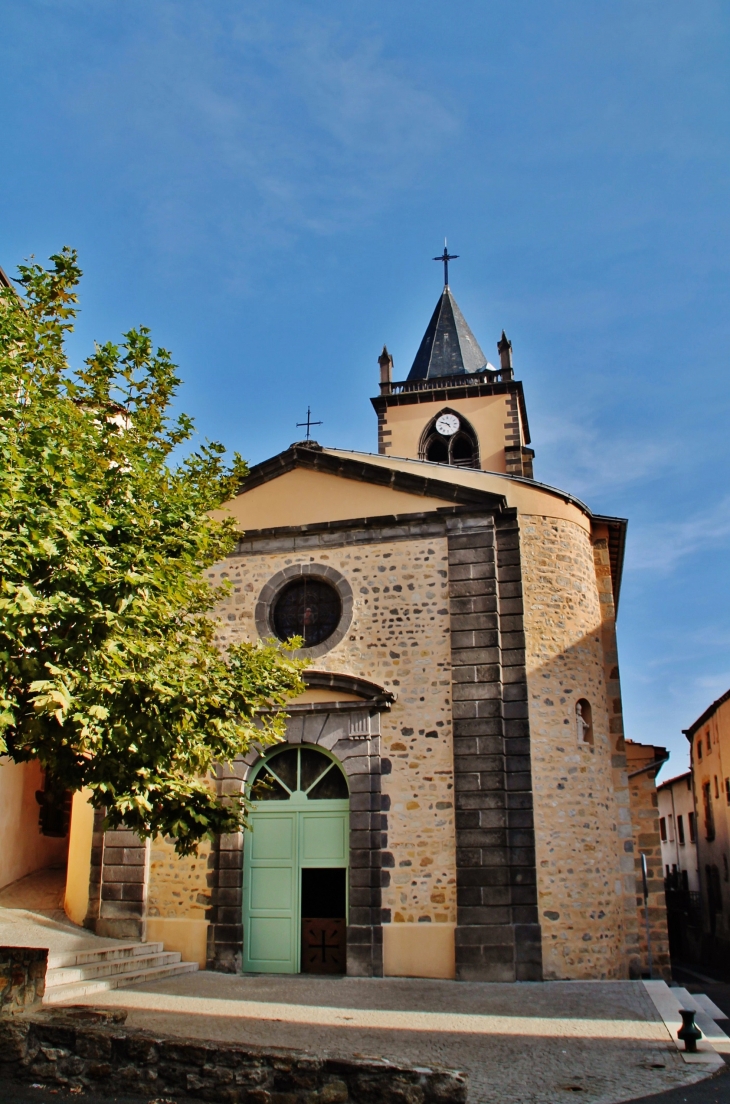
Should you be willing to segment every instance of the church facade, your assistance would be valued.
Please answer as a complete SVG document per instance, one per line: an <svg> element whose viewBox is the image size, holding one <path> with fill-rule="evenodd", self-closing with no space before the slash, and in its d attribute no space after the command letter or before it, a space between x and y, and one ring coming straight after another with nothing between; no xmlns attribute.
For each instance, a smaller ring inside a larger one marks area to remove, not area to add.
<svg viewBox="0 0 730 1104"><path fill-rule="evenodd" d="M355 975L403 974L488 980L637 977L643 968L634 838L642 828L632 807L623 733L615 624L626 524L622 519L598 516L570 494L536 483L523 388L514 378L511 345L502 334L499 368L488 363L446 285L406 381L395 382L387 349L380 358L377 455L328 449L306 440L255 468L229 508L245 533L235 554L215 574L234 584L221 620L221 642L302 633L310 663L307 694L290 708L288 745L324 749L346 773L350 823L349 842L333 861L347 868L347 971ZM256 823L250 838L232 841L244 897L243 915L235 917L214 900L211 930L212 963L258 968L252 945L261 935L260 968L271 969L272 934L284 897L256 900ZM292 919L280 925L288 969L303 968L296 955L300 876L295 869L291 883ZM241 788L262 767L254 754L222 784ZM292 849L281 862L315 863ZM654 951L660 958L661 916Z"/></svg>
<svg viewBox="0 0 730 1104"><path fill-rule="evenodd" d="M446 284L407 379L398 383L386 348L379 359L378 453L337 450L304 440L253 469L228 507L244 534L232 556L211 574L233 584L220 616L220 642L303 636L307 691L289 707L286 744L257 750L218 774L221 792L247 792L253 801L250 831L217 840L193 859L176 858L169 840L143 844L121 833L94 831L86 923L102 934L162 940L170 950L198 946L195 956L211 969L293 973L305 971L503 981L637 977L645 967L643 899L637 893L638 848L658 827L651 787L631 786L624 742L615 626L626 526L621 518L598 516L571 494L536 482L523 387L514 377L511 343L501 334L498 368L487 361ZM666 927L659 891L652 912L654 963L666 966ZM651 887L661 891L661 862Z"/></svg>

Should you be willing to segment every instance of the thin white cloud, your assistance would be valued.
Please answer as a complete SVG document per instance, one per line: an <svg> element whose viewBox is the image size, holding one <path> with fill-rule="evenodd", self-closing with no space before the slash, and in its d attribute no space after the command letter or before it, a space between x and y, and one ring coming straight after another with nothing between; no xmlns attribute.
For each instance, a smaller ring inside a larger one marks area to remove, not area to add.
<svg viewBox="0 0 730 1104"><path fill-rule="evenodd" d="M669 573L685 559L701 551L712 550L730 545L730 496L726 496L718 504L683 521L673 520L650 525L638 525L632 528L631 540L627 554L627 569L637 571L649 570Z"/></svg>
<svg viewBox="0 0 730 1104"><path fill-rule="evenodd" d="M580 497L593 498L651 478L661 471L665 472L671 456L669 444L603 434L588 422L581 424L574 418L542 415L539 421L540 463L551 470L547 481L566 488Z"/></svg>
<svg viewBox="0 0 730 1104"><path fill-rule="evenodd" d="M283 245L303 231L330 234L375 215L399 190L417 181L419 169L440 153L459 127L454 113L423 87L371 37L345 37L338 25L303 14L284 27L253 10L225 19L196 4L181 11L173 4L164 20L150 15L143 33L132 35L105 56L104 67L86 73L75 96L74 110L93 125L105 158L114 157L115 170L125 174L124 189L132 189L153 233L164 238L170 252L188 251L195 239L217 236Z"/></svg>
<svg viewBox="0 0 730 1104"><path fill-rule="evenodd" d="M698 677L694 681L697 688L711 692L714 697L721 696L730 686L730 670L718 674Z"/></svg>

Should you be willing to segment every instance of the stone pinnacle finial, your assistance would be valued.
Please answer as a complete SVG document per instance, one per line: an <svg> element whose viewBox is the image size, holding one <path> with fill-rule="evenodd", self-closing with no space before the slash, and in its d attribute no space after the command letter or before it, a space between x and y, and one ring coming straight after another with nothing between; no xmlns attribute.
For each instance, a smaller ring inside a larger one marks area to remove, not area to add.
<svg viewBox="0 0 730 1104"><path fill-rule="evenodd" d="M512 360L512 344L506 336L505 332L503 329L500 341L496 344L500 357L500 366L502 371L507 371L511 372L513 367Z"/></svg>
<svg viewBox="0 0 730 1104"><path fill-rule="evenodd" d="M389 353L385 344L382 351L378 359L380 370L380 384L381 394L389 394L392 380L393 363L393 358Z"/></svg>

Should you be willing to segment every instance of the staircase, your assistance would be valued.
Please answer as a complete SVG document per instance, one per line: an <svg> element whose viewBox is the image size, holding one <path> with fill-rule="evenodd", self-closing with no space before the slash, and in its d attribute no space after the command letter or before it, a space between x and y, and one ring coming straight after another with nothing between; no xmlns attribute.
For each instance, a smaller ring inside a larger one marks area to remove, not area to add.
<svg viewBox="0 0 730 1104"><path fill-rule="evenodd" d="M121 943L116 946L78 951L49 952L44 1004L54 1004L82 999L119 987L153 981L197 971L199 965L194 962L182 962L180 952L164 952L162 943Z"/></svg>

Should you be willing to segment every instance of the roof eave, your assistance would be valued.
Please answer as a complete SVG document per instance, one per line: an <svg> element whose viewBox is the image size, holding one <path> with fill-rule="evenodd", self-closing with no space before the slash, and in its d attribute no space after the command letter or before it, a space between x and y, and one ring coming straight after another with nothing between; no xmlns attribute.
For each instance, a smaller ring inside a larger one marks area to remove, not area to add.
<svg viewBox="0 0 730 1104"><path fill-rule="evenodd" d="M591 514L592 520L596 523L606 525L608 530L608 541L615 615L617 617L625 556L626 536L628 519L595 514Z"/></svg>
<svg viewBox="0 0 730 1104"><path fill-rule="evenodd" d="M243 494L296 468L320 471L342 477L457 504L499 510L507 509L506 497L494 493L432 477L398 470L363 460L356 460L327 451L314 443L299 443L252 468L236 494Z"/></svg>
<svg viewBox="0 0 730 1104"><path fill-rule="evenodd" d="M682 730L683 734L687 737L690 743L697 730L726 702L730 699L730 689L716 700L705 710L701 716L686 729Z"/></svg>

